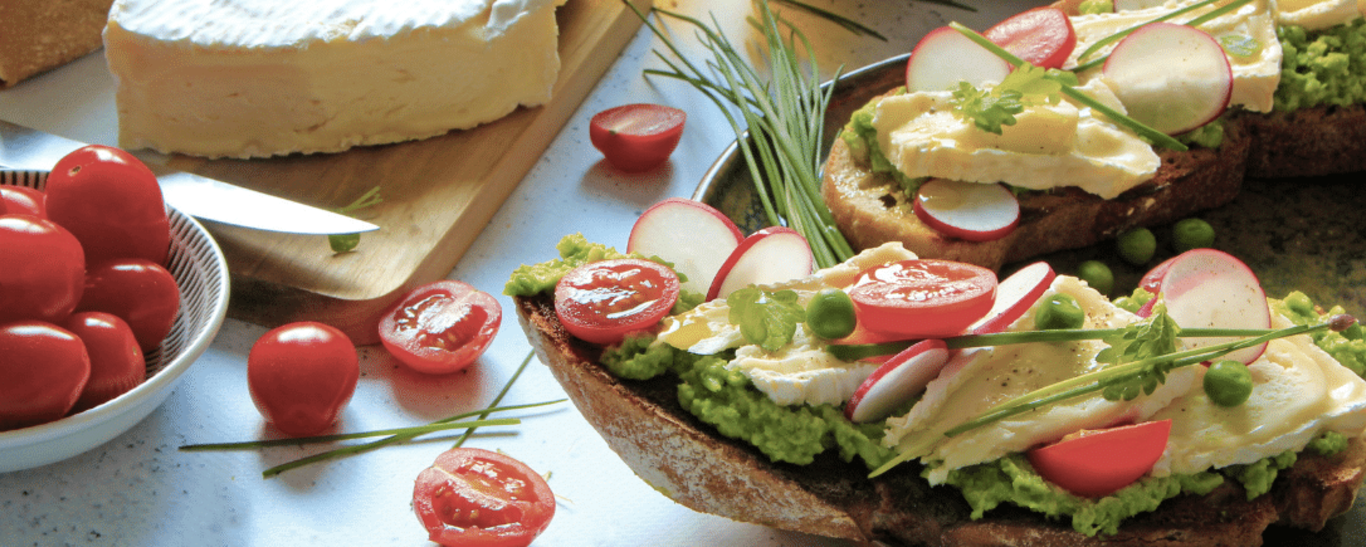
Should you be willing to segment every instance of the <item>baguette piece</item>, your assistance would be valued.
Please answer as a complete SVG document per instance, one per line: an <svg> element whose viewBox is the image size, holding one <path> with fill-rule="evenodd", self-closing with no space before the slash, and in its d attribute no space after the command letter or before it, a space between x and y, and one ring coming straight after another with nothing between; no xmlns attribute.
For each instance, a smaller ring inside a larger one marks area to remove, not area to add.
<svg viewBox="0 0 1366 547"><path fill-rule="evenodd" d="M102 44L101 35L113 0L6 0L0 3L0 88L9 87L33 75L65 64L100 48Z"/></svg>
<svg viewBox="0 0 1366 547"><path fill-rule="evenodd" d="M540 359L547 365L583 415L635 473L661 493L694 510L787 530L861 541L878 541L890 545L950 547L1080 547L1084 546L1243 547L1261 545L1263 529L1276 522L1316 531L1322 529L1328 519L1349 509L1366 473L1366 439L1356 438L1347 450L1328 458L1305 452L1291 469L1283 471L1271 493L1249 501L1241 487L1229 481L1204 497L1184 496L1165 501L1159 509L1127 520L1117 535L1089 537L1023 509L1002 506L978 521L969 519L970 509L956 489L930 486L919 477L916 464L906 463L875 479L867 479L867 469L824 453L808 466L773 463L748 444L721 436L679 407L675 382L663 377L643 382L618 380L597 363L602 349L572 337L559 323L549 295L514 299L518 319Z"/></svg>
<svg viewBox="0 0 1366 547"><path fill-rule="evenodd" d="M1108 201L1071 186L1047 192L1028 192L1020 197L1021 216L1018 228L1003 238L985 242L972 242L947 236L922 223L912 210L912 196L906 196L897 183L888 176L871 172L868 167L857 162L842 139L836 139L824 171L822 193L837 225L856 249L871 248L888 241L898 241L921 258L940 258L972 263L998 271L1002 265L1057 251L1089 246L1134 228L1166 224L1231 201L1240 192L1250 139L1239 123L1226 123L1223 145L1217 149L1195 148L1187 152L1159 151L1162 164L1154 178Z"/></svg>

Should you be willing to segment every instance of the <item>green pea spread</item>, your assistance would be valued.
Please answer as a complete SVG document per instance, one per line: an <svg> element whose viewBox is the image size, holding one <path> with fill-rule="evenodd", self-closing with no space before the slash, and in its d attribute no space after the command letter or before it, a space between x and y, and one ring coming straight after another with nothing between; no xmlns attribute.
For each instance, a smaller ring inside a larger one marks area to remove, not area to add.
<svg viewBox="0 0 1366 547"><path fill-rule="evenodd" d="M885 423L854 424L845 418L841 410L833 406L780 406L754 388L741 372L725 368L729 355L699 356L654 341L653 335L636 335L606 349L600 361L611 373L627 380L645 380L669 373L678 379L678 396L681 406L725 436L747 441L774 461L801 465L811 463L817 455L833 449L844 462L860 459L868 469L876 469L895 455L880 443ZM960 489L977 519L1004 502L1024 507L1053 518L1069 518L1075 530L1090 535L1115 533L1125 518L1156 509L1162 501L1183 494L1203 495L1229 479L1242 485L1250 499L1269 491L1278 471L1292 466L1298 455L1290 451L1255 463L1186 475L1145 478L1109 496L1092 500L1073 495L1041 478L1021 454L953 471L947 482ZM552 289L559 278L580 264L625 256L609 247L589 242L580 234L566 236L557 247L562 258L516 269L504 289L509 296L532 296ZM1328 331L1314 335L1317 344L1359 375L1366 371L1366 334L1359 324L1339 333ZM1293 292L1282 300L1270 300L1272 309L1298 323L1307 324L1343 311L1337 308L1321 312L1304 293ZM1306 448L1318 454L1332 454L1347 448L1348 437L1329 431L1313 440ZM1133 295L1115 300L1120 307L1136 308L1152 296L1138 288ZM681 313L702 302L697 294L677 304L673 313Z"/></svg>

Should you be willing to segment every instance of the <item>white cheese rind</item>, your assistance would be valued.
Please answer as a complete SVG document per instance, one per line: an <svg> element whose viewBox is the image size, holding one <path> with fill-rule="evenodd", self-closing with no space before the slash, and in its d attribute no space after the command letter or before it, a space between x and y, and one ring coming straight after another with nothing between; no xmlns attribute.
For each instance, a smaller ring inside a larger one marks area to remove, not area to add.
<svg viewBox="0 0 1366 547"><path fill-rule="evenodd" d="M1321 30L1348 23L1363 16L1366 11L1366 0L1278 0L1277 24L1300 26L1310 31Z"/></svg>
<svg viewBox="0 0 1366 547"><path fill-rule="evenodd" d="M555 7L564 0L430 0L397 4L357 0L278 2L271 0L119 0L113 7L105 34L106 56L116 83L120 146L211 157L247 158L298 153L337 152L359 145L383 144L430 137L455 129L465 129L503 117L521 105L537 105L549 100L559 69Z"/></svg>
<svg viewBox="0 0 1366 547"><path fill-rule="evenodd" d="M888 96L878 102L872 124L877 133L878 144L889 161L908 177L935 177L968 182L991 183L1003 182L1015 186L1039 190L1072 185L1109 200L1153 177L1161 163L1151 145L1091 109L1066 102L1053 106L1034 106L1017 116L1018 125L1004 127L1000 137L979 129L955 113L950 92L921 92ZM1096 81L1078 88L1102 103L1123 112L1123 108L1105 83Z"/></svg>

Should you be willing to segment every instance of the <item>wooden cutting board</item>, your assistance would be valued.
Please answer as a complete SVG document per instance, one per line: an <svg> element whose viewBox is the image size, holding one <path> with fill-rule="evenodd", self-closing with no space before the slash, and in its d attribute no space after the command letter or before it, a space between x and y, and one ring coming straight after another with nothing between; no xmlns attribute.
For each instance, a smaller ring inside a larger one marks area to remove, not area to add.
<svg viewBox="0 0 1366 547"><path fill-rule="evenodd" d="M269 327L300 320L322 321L343 330L358 344L377 343L376 324L384 309L413 287L446 276L642 24L639 18L620 0L570 0L558 10L561 71L550 102L537 108L523 108L492 124L421 141L353 149L340 154L300 155L260 160L214 160L177 156L168 165L320 207L337 208L347 205L378 184L384 202L355 214L382 227L379 232L364 235L357 252L333 254L325 237L276 234L214 224L208 227L224 251L232 277L230 316ZM652 0L630 0L645 13Z"/></svg>

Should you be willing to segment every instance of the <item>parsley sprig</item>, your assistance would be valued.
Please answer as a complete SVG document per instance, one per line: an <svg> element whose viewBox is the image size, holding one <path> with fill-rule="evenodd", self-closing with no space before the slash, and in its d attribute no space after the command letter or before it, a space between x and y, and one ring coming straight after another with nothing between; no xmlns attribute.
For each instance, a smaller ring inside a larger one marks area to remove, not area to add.
<svg viewBox="0 0 1366 547"><path fill-rule="evenodd" d="M971 121L979 129L1000 135L1003 131L1002 127L1015 125L1017 121L1014 115L1022 113L1027 106L1046 104L1057 104L1062 99L1062 88L1066 85L1077 86L1077 80L1074 73L1052 69L1044 69L1024 62L1001 82L991 89L980 89L967 82L959 82L957 89L953 91L953 103L957 114L967 121Z"/></svg>
<svg viewBox="0 0 1366 547"><path fill-rule="evenodd" d="M798 300L798 295L794 290L767 291L751 286L736 290L726 297L726 303L729 308L729 323L740 326L740 332L749 343L757 345L769 352L775 352L792 341L798 324L805 321L805 309Z"/></svg>

